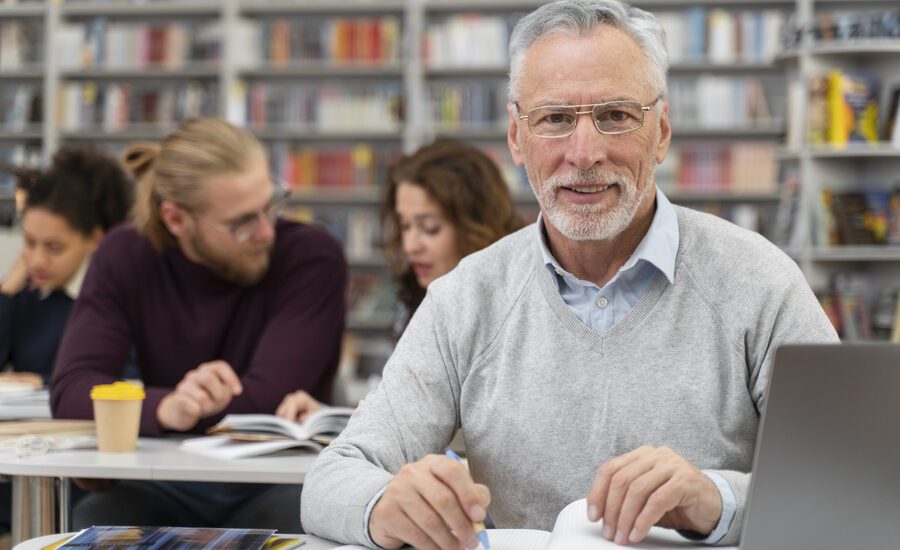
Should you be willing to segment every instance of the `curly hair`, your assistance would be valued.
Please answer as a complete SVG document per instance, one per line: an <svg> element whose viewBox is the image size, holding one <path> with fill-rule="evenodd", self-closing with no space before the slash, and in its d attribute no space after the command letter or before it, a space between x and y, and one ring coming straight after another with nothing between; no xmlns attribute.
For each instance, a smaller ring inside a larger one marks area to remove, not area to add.
<svg viewBox="0 0 900 550"><path fill-rule="evenodd" d="M121 166L112 158L92 148L80 149L63 147L55 153L50 166L46 170L22 169L16 171L17 187L25 191L24 211L33 208L42 208L62 217L72 229L88 237L98 228L104 232L127 219L134 200L134 185Z"/></svg>
<svg viewBox="0 0 900 550"><path fill-rule="evenodd" d="M411 155L403 157L389 169L387 187L382 212L387 230L386 253L398 290L398 298L411 317L425 296L425 289L419 285L408 260L402 250L402 238L395 209L398 185L409 182L422 188L433 201L439 205L446 220L456 228L457 247L462 257L486 247L523 226L523 222L517 213L508 187L497 165L484 153L475 147L453 140L443 139L422 147Z"/></svg>

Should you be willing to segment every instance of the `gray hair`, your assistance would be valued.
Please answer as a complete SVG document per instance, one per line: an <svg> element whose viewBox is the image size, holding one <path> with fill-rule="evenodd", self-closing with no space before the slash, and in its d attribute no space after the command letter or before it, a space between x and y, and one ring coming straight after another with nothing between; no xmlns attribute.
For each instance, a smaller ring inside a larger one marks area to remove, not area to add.
<svg viewBox="0 0 900 550"><path fill-rule="evenodd" d="M650 82L661 94L665 95L668 66L665 31L655 16L648 12L628 5L618 0L560 0L541 7L520 19L511 33L509 48L510 60L510 79L508 95L510 102L518 99L520 74L524 63L526 50L538 39L550 33L562 30L578 36L584 36L595 30L600 25L608 25L624 31L636 41L647 61Z"/></svg>

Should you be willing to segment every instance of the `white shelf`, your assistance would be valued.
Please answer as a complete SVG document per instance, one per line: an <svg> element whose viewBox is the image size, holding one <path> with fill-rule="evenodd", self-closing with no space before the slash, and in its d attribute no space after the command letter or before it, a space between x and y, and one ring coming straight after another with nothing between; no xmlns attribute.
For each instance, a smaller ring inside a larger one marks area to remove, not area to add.
<svg viewBox="0 0 900 550"><path fill-rule="evenodd" d="M891 40L887 39L871 39L851 42L838 41L830 42L819 42L813 45L808 52L812 55L825 56L865 56L867 57L885 55L895 55L900 54L900 39Z"/></svg>
<svg viewBox="0 0 900 550"><path fill-rule="evenodd" d="M60 11L63 16L76 17L110 16L119 17L174 16L205 16L214 17L219 15L222 10L222 2L215 0L200 1L196 0L157 0L151 3L105 3L72 1L61 3Z"/></svg>
<svg viewBox="0 0 900 550"><path fill-rule="evenodd" d="M779 202L779 196L777 192L732 191L726 189L719 191L696 191L670 190L666 191L666 196L671 202L678 203L711 203L709 202L736 204L767 204Z"/></svg>
<svg viewBox="0 0 900 550"><path fill-rule="evenodd" d="M425 67L425 76L428 78L480 78L490 77L497 78L507 78L509 68L505 66L499 67L479 67L451 66L449 67Z"/></svg>
<svg viewBox="0 0 900 550"><path fill-rule="evenodd" d="M403 139L402 131L380 130L369 130L365 129L340 131L334 130L321 130L314 128L293 127L289 128L267 128L250 127L249 129L260 139L265 141L282 140L309 141L342 141L353 142L376 141L397 141Z"/></svg>
<svg viewBox="0 0 900 550"><path fill-rule="evenodd" d="M21 4L17 5L4 5L0 6L0 17L5 18L36 18L43 17L46 11L45 5L41 4Z"/></svg>
<svg viewBox="0 0 900 550"><path fill-rule="evenodd" d="M219 77L218 64L205 63L189 64L187 66L178 68L168 68L159 66L126 68L98 68L68 69L61 72L62 78L73 80L129 80L134 79L138 80L149 79L211 79Z"/></svg>
<svg viewBox="0 0 900 550"><path fill-rule="evenodd" d="M264 79L329 78L335 77L344 78L399 78L403 76L403 66L398 63L365 63L300 62L279 66L271 66L241 69L239 73L242 78Z"/></svg>
<svg viewBox="0 0 900 550"><path fill-rule="evenodd" d="M350 312L347 317L347 328L352 331L369 332L390 332L393 327L395 316L391 313L362 314Z"/></svg>
<svg viewBox="0 0 900 550"><path fill-rule="evenodd" d="M403 14L407 3L402 0L341 0L337 2L329 0L308 0L303 3L293 0L240 0L238 10L241 15L250 16L284 15L299 14L339 15L343 14L352 15Z"/></svg>
<svg viewBox="0 0 900 550"><path fill-rule="evenodd" d="M900 159L900 147L894 146L886 142L872 144L850 143L843 147L833 146L816 146L808 148L808 153L811 158L818 159L853 159L876 158L895 158Z"/></svg>
<svg viewBox="0 0 900 550"><path fill-rule="evenodd" d="M350 268L359 269L371 269L382 270L387 267L387 262L384 256L380 254L362 257L348 257L347 261Z"/></svg>
<svg viewBox="0 0 900 550"><path fill-rule="evenodd" d="M710 62L695 62L683 61L672 64L669 69L669 73L689 73L704 72L727 73L773 73L778 74L782 69L773 61L772 63L758 62L749 62L739 61L732 63Z"/></svg>
<svg viewBox="0 0 900 550"><path fill-rule="evenodd" d="M7 80L39 80L43 78L44 74L44 70L40 67L29 67L25 68L8 70L0 70L0 81Z"/></svg>
<svg viewBox="0 0 900 550"><path fill-rule="evenodd" d="M65 140L84 140L117 141L156 140L161 138L175 129L176 124L155 126L153 125L127 128L121 131L110 131L99 128L85 128L77 130L61 130L60 137Z"/></svg>
<svg viewBox="0 0 900 550"><path fill-rule="evenodd" d="M363 188L333 189L318 187L296 189L291 192L291 205L312 206L316 205L335 206L373 206L379 204L381 197L381 190L374 186Z"/></svg>
<svg viewBox="0 0 900 550"><path fill-rule="evenodd" d="M812 261L821 262L900 262L900 246L876 245L844 245L842 246L816 247L811 250L809 257Z"/></svg>
<svg viewBox="0 0 900 550"><path fill-rule="evenodd" d="M764 138L773 140L779 138L784 135L785 131L783 126L737 127L729 127L715 128L707 127L687 126L683 123L674 120L671 125L672 127L672 137L674 140L691 138L692 139L753 139Z"/></svg>
<svg viewBox="0 0 900 550"><path fill-rule="evenodd" d="M0 126L0 141L6 142L15 141L34 141L41 140L43 136L41 127L36 125L29 125L20 129L7 127L8 126Z"/></svg>

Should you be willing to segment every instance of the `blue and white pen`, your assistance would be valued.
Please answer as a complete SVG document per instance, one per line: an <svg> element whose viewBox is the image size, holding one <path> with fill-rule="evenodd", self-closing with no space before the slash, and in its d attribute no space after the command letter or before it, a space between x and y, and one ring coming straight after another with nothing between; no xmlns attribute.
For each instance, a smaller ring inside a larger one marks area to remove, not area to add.
<svg viewBox="0 0 900 550"><path fill-rule="evenodd" d="M484 549L489 549L490 546L485 526L483 522L473 522L473 525L477 533L477 537ZM460 456L452 450L448 449L445 453L446 456L459 462L463 462Z"/></svg>

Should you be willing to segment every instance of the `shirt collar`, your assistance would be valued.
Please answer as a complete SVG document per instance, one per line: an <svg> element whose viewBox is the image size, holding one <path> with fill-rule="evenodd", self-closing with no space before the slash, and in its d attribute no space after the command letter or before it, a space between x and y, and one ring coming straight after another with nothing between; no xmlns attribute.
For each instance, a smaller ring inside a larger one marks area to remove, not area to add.
<svg viewBox="0 0 900 550"><path fill-rule="evenodd" d="M66 294L73 300L77 299L81 289L89 262L89 258L86 258L64 289Z"/></svg>
<svg viewBox="0 0 900 550"><path fill-rule="evenodd" d="M674 284L675 261L679 244L679 237L677 216L672 205L663 192L657 186L656 193L656 209L649 229L630 258L620 269L620 273L629 270L638 264L639 260L644 260L655 267L666 276L670 283ZM539 213L536 226L538 232L540 249L544 263L550 270L560 274L572 275L564 270L550 251L543 225L541 212Z"/></svg>

